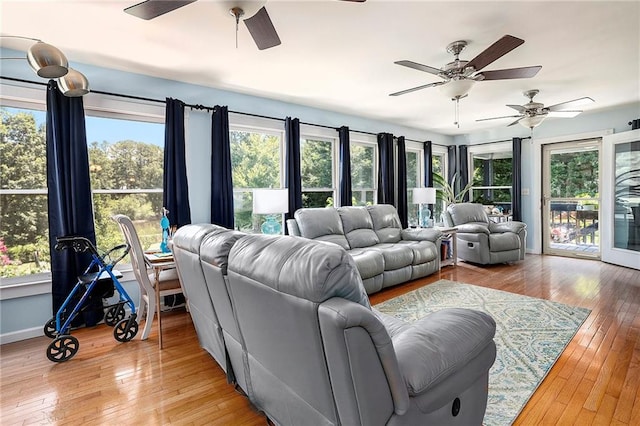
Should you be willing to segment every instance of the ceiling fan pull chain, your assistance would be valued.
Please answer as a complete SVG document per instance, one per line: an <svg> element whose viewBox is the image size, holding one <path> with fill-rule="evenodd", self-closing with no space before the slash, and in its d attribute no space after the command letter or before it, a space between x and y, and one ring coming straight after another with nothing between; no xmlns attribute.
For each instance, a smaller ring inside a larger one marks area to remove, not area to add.
<svg viewBox="0 0 640 426"><path fill-rule="evenodd" d="M457 126L457 128L460 128L459 119L459 98L455 98L455 103L454 112L455 120L453 124Z"/></svg>

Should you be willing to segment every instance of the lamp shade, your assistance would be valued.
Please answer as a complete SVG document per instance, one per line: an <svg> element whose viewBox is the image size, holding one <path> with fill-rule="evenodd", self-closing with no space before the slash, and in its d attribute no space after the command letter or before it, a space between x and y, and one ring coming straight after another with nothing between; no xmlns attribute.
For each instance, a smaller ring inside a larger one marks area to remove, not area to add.
<svg viewBox="0 0 640 426"><path fill-rule="evenodd" d="M413 188L413 204L435 204L436 200L436 188Z"/></svg>
<svg viewBox="0 0 640 426"><path fill-rule="evenodd" d="M253 214L280 214L288 211L288 188L282 189L255 189L253 192Z"/></svg>
<svg viewBox="0 0 640 426"><path fill-rule="evenodd" d="M27 58L28 62L37 75L44 78L58 78L67 74L68 70L68 61L65 55L57 48L49 44L39 41L30 47L27 53Z"/></svg>
<svg viewBox="0 0 640 426"><path fill-rule="evenodd" d="M89 83L86 77L81 73L69 67L67 74L58 79L59 87L60 91L66 96L71 97L79 97L89 93Z"/></svg>
<svg viewBox="0 0 640 426"><path fill-rule="evenodd" d="M441 91L441 92L451 99L458 99L463 97L468 94L471 89L475 83L475 80L469 79L453 79L438 87Z"/></svg>
<svg viewBox="0 0 640 426"><path fill-rule="evenodd" d="M542 123L547 116L547 114L538 114L540 115L530 116L526 116L519 120L519 123L526 128L528 128L532 129Z"/></svg>

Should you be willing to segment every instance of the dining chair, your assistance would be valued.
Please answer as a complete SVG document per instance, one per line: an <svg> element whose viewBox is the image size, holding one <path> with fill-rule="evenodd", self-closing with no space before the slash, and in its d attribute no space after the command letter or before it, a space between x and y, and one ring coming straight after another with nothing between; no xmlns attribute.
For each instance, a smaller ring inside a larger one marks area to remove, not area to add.
<svg viewBox="0 0 640 426"><path fill-rule="evenodd" d="M159 346L162 350L162 337L160 303L161 297L184 293L173 262L156 265L152 265L146 258L136 230L130 218L125 215L119 214L111 217L119 226L130 249L129 253L133 271L140 288L140 296L138 306L139 315L141 318L146 309L146 316L144 328L139 339L143 340L147 339L152 326L154 314L157 313L158 323Z"/></svg>

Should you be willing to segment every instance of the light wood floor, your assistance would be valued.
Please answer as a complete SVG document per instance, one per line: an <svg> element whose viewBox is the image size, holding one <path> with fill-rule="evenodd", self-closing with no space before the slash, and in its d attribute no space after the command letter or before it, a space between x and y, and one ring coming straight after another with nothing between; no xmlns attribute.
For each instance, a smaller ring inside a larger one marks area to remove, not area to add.
<svg viewBox="0 0 640 426"><path fill-rule="evenodd" d="M159 352L155 327L147 341L115 342L111 328L104 325L74 332L81 344L78 354L66 363L54 364L44 354L50 339L44 337L0 346L0 425L35 424L161 424L264 425L266 419L251 407L246 398L235 392L216 363L199 345L188 312L178 311L163 315L164 349ZM446 267L438 274L372 295L371 300L375 304L402 293L444 278L589 308L593 311L518 418L515 425L560 424L588 425L593 424L640 425L640 271L618 267L595 261L546 256L528 255L526 260L515 265L479 267L461 263L456 267Z"/></svg>

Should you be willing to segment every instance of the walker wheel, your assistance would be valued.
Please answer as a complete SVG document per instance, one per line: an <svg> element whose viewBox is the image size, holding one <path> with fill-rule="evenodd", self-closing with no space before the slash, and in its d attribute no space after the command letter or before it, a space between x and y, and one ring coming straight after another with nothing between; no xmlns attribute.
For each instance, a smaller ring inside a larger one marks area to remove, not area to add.
<svg viewBox="0 0 640 426"><path fill-rule="evenodd" d="M123 342L127 342L131 340L137 334L138 330L138 324L134 318L130 318L128 319L123 319L118 322L114 328L114 338L118 341Z"/></svg>
<svg viewBox="0 0 640 426"><path fill-rule="evenodd" d="M70 335L62 335L55 338L49 345L47 349L47 356L50 361L57 362L63 362L68 360L76 354L79 348L79 343L78 339Z"/></svg>
<svg viewBox="0 0 640 426"><path fill-rule="evenodd" d="M117 305L108 309L105 316L105 323L110 326L114 326L121 320L125 317L125 311L123 305Z"/></svg>
<svg viewBox="0 0 640 426"><path fill-rule="evenodd" d="M57 335L58 334L56 324L56 318L54 315L44 326L44 334L48 337L52 339L54 339Z"/></svg>

